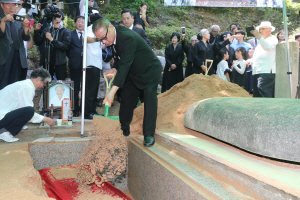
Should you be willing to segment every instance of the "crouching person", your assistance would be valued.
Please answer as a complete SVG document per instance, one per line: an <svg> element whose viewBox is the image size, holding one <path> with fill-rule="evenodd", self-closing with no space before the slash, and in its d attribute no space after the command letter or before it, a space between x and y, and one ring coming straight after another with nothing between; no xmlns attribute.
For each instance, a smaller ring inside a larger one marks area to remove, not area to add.
<svg viewBox="0 0 300 200"><path fill-rule="evenodd" d="M32 78L21 81L16 82L5 87L0 91L0 139L6 142L15 142L20 139L13 137L18 134L24 125L29 121L35 123L44 122L51 126L55 125L54 124L54 120L50 118L40 115L34 112L33 103L33 99L35 95L35 90L42 88L47 81L51 81L51 77L48 71L44 69L40 68L32 72L31 77Z"/></svg>

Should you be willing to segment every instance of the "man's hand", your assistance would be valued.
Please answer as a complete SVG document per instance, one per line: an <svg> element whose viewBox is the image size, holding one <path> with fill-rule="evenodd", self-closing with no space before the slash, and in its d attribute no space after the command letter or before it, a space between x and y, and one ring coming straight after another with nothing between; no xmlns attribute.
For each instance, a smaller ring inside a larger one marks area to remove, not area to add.
<svg viewBox="0 0 300 200"><path fill-rule="evenodd" d="M51 33L47 32L46 34L46 38L51 42L53 41L53 36L52 38Z"/></svg>
<svg viewBox="0 0 300 200"><path fill-rule="evenodd" d="M13 16L12 14L7 14L3 19L2 17L1 24L3 22L4 23L8 21L14 21Z"/></svg>
<svg viewBox="0 0 300 200"><path fill-rule="evenodd" d="M256 38L260 39L261 37L261 36L258 30L255 29L257 28L253 25L254 30L250 31L250 33L254 35Z"/></svg>
<svg viewBox="0 0 300 200"><path fill-rule="evenodd" d="M242 35L232 35L229 39L230 42L232 42L233 38L245 37Z"/></svg>
<svg viewBox="0 0 300 200"><path fill-rule="evenodd" d="M29 28L29 21L26 17L22 23L25 28Z"/></svg>
<svg viewBox="0 0 300 200"><path fill-rule="evenodd" d="M113 102L115 93L116 93L119 88L118 86L113 86L110 91L106 96L104 100L103 101L104 106L107 101L108 104L110 108L111 106L111 105Z"/></svg>
<svg viewBox="0 0 300 200"><path fill-rule="evenodd" d="M109 70L105 73L104 72L104 76L106 76L106 78L111 79L112 79L115 74L116 76L117 70L114 68L113 68Z"/></svg>
<svg viewBox="0 0 300 200"><path fill-rule="evenodd" d="M41 23L37 23L35 28L36 32L38 30L40 30L43 25Z"/></svg>
<svg viewBox="0 0 300 200"><path fill-rule="evenodd" d="M55 121L52 119L48 117L44 117L42 121L45 122L50 126L54 126L55 125Z"/></svg>
<svg viewBox="0 0 300 200"><path fill-rule="evenodd" d="M183 41L185 38L185 33L184 35L182 34L181 33L182 39Z"/></svg>
<svg viewBox="0 0 300 200"><path fill-rule="evenodd" d="M200 66L203 71L206 72L206 68L205 65L202 65Z"/></svg>
<svg viewBox="0 0 300 200"><path fill-rule="evenodd" d="M171 65L171 70L177 69L175 68L178 67L174 64Z"/></svg>

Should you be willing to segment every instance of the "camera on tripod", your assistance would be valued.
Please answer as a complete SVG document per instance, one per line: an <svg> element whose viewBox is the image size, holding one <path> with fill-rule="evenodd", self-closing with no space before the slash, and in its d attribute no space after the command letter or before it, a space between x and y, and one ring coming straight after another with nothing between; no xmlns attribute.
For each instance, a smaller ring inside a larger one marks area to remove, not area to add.
<svg viewBox="0 0 300 200"><path fill-rule="evenodd" d="M26 9L31 9L31 7L30 0L23 0L22 7ZM37 3L36 2L36 0L32 1L33 4Z"/></svg>
<svg viewBox="0 0 300 200"><path fill-rule="evenodd" d="M62 16L56 12L59 12L58 8L52 5L44 9L44 15L45 13L44 18L45 16L48 20L52 20L56 18L60 18Z"/></svg>

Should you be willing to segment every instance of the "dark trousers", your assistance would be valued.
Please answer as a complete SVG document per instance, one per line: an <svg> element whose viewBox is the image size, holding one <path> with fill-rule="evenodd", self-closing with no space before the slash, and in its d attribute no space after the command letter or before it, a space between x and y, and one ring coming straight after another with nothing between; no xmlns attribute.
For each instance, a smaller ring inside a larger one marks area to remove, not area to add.
<svg viewBox="0 0 300 200"><path fill-rule="evenodd" d="M122 101L120 105L119 115L119 119L121 124L121 129L127 131L125 130L129 130L129 126L132 120L133 114L133 112L136 106L137 101L137 97L139 97L141 92L142 94L143 92L144 110L143 129L143 133L145 137L149 136L153 136L155 131L156 126L157 112L157 84L152 85L148 87L143 90L138 89L132 82L131 80L127 80L124 86L121 97Z"/></svg>
<svg viewBox="0 0 300 200"><path fill-rule="evenodd" d="M12 46L10 54L5 64L1 65L0 66L0 90L7 86L8 85L16 82L21 80L22 68L20 59L19 52L18 50L15 50Z"/></svg>
<svg viewBox="0 0 300 200"><path fill-rule="evenodd" d="M85 115L93 114L96 109L97 96L99 85L100 78L100 74L101 70L99 68L92 66L87 66L90 68L86 68L86 77L85 96Z"/></svg>
<svg viewBox="0 0 300 200"><path fill-rule="evenodd" d="M254 75L254 88L253 93L254 97L265 97L274 98L275 80L275 74L271 74L265 73L263 74L258 74Z"/></svg>
<svg viewBox="0 0 300 200"><path fill-rule="evenodd" d="M65 80L66 78L67 73L66 72L66 64L62 65L50 65L49 70L49 72L52 78L53 77L55 72L56 75L57 80Z"/></svg>
<svg viewBox="0 0 300 200"><path fill-rule="evenodd" d="M14 110L6 114L2 120L0 120L0 129L4 128L5 129L10 132L13 136L17 135L25 124L33 117L34 113L34 108L29 106L27 107L25 107Z"/></svg>
<svg viewBox="0 0 300 200"><path fill-rule="evenodd" d="M76 111L80 111L79 101L79 97L78 97L80 89L80 85L82 78L82 69L80 68L78 69L70 69L70 76L72 81L74 81L74 110Z"/></svg>
<svg viewBox="0 0 300 200"><path fill-rule="evenodd" d="M70 9L70 13L72 18L74 18L74 7L75 5L76 13L76 17L75 18L80 15L79 5L80 1L76 0L71 0Z"/></svg>

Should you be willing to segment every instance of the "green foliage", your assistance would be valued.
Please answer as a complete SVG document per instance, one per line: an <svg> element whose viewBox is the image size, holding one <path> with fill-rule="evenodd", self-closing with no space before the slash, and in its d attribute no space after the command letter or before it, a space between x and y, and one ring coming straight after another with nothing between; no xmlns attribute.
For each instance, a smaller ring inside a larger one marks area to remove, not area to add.
<svg viewBox="0 0 300 200"><path fill-rule="evenodd" d="M63 23L64 27L65 27L69 30L72 31L76 29L75 23L73 19L71 17L65 16Z"/></svg>
<svg viewBox="0 0 300 200"><path fill-rule="evenodd" d="M170 38L173 32L177 32L180 33L181 29L180 27L174 26L164 26L166 25L155 28L148 28L146 29L148 38L150 39L152 46L155 49L165 49L166 45L170 43ZM197 35L198 33L199 32L189 28L186 28L186 40L187 44L190 44L190 40L193 35Z"/></svg>

